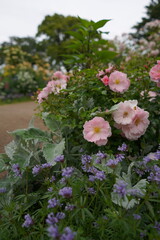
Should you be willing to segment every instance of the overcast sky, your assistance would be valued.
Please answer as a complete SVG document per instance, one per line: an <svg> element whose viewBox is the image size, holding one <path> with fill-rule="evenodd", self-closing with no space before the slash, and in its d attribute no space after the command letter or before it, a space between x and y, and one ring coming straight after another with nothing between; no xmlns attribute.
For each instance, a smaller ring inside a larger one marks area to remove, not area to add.
<svg viewBox="0 0 160 240"><path fill-rule="evenodd" d="M149 4L152 0L0 0L0 42L7 41L9 40L9 36L16 36L20 37L29 36L35 36L38 26L42 21L46 15L52 15L55 13L61 14L65 16L70 15L75 16L79 16L86 19L96 21L103 19L112 19L103 29L104 31L108 31L110 32L108 36L109 39L113 38L116 35L120 35L125 32L126 33L131 31L131 27L141 20L141 18L145 16L145 6Z"/></svg>

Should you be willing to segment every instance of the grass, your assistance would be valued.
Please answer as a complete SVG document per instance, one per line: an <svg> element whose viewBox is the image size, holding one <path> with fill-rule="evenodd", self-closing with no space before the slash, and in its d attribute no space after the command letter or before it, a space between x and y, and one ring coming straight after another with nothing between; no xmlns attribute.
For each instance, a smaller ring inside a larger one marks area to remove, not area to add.
<svg viewBox="0 0 160 240"><path fill-rule="evenodd" d="M15 103L26 102L33 101L33 98L31 97L25 96L20 98L14 99L0 100L0 105L11 104Z"/></svg>

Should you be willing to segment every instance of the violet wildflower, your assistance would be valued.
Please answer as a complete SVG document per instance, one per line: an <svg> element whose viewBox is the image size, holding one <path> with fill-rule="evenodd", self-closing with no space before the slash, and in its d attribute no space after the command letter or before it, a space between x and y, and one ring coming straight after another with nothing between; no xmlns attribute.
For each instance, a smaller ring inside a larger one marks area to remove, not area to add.
<svg viewBox="0 0 160 240"><path fill-rule="evenodd" d="M53 166L49 163L45 163L41 165L41 167L42 169L47 168L49 168Z"/></svg>
<svg viewBox="0 0 160 240"><path fill-rule="evenodd" d="M66 178L70 178L72 176L74 169L73 167L67 167L63 169L62 170L62 176Z"/></svg>
<svg viewBox="0 0 160 240"><path fill-rule="evenodd" d="M92 188L87 188L87 190L90 194L94 195L96 193L95 189L91 187Z"/></svg>
<svg viewBox="0 0 160 240"><path fill-rule="evenodd" d="M54 226L51 225L48 229L47 227L48 235L56 240L58 240L60 236L59 232L58 231L58 227L56 225Z"/></svg>
<svg viewBox="0 0 160 240"><path fill-rule="evenodd" d="M160 150L157 150L157 151L154 155L156 159L156 160L160 160Z"/></svg>
<svg viewBox="0 0 160 240"><path fill-rule="evenodd" d="M65 211L73 211L76 207L76 206L71 204L67 204L65 207Z"/></svg>
<svg viewBox="0 0 160 240"><path fill-rule="evenodd" d="M143 159L143 163L146 164L151 161L151 158L149 156L145 156Z"/></svg>
<svg viewBox="0 0 160 240"><path fill-rule="evenodd" d="M90 171L90 168L92 164L92 157L89 155L82 155L81 160L83 166L82 167L83 171L88 172Z"/></svg>
<svg viewBox="0 0 160 240"><path fill-rule="evenodd" d="M140 220L141 218L141 216L137 214L133 214L134 219L136 220Z"/></svg>
<svg viewBox="0 0 160 240"><path fill-rule="evenodd" d="M105 180L106 178L105 173L102 171L97 171L95 175L95 178L101 181Z"/></svg>
<svg viewBox="0 0 160 240"><path fill-rule="evenodd" d="M58 156L53 160L56 162L64 162L64 155L60 155Z"/></svg>
<svg viewBox="0 0 160 240"><path fill-rule="evenodd" d="M49 192L52 192L53 190L52 186L51 188L50 186L48 189Z"/></svg>
<svg viewBox="0 0 160 240"><path fill-rule="evenodd" d="M57 223L58 223L58 218L54 216L54 213L49 213L47 217L46 222L48 224L53 225Z"/></svg>
<svg viewBox="0 0 160 240"><path fill-rule="evenodd" d="M117 159L109 159L107 163L106 162L106 166L113 168L115 168L119 162Z"/></svg>
<svg viewBox="0 0 160 240"><path fill-rule="evenodd" d="M95 162L98 164L100 164L102 159L105 159L107 155L104 153L99 151L96 155L97 158L96 158Z"/></svg>
<svg viewBox="0 0 160 240"><path fill-rule="evenodd" d="M90 182L94 182L95 180L95 176L91 175L89 175L89 180Z"/></svg>
<svg viewBox="0 0 160 240"><path fill-rule="evenodd" d="M20 169L19 164L13 164L12 166L12 170L14 173L16 177L22 177L22 175Z"/></svg>
<svg viewBox="0 0 160 240"><path fill-rule="evenodd" d="M48 208L54 208L58 206L60 206L60 201L58 200L59 199L53 198L49 200L48 203Z"/></svg>
<svg viewBox="0 0 160 240"><path fill-rule="evenodd" d="M122 180L120 180L115 184L114 185L114 192L117 193L122 197L124 197L127 193L127 185L129 185Z"/></svg>
<svg viewBox="0 0 160 240"><path fill-rule="evenodd" d="M32 170L32 174L35 176L38 175L41 170L41 166L39 165L35 165L37 166L34 166Z"/></svg>
<svg viewBox="0 0 160 240"><path fill-rule="evenodd" d="M64 232L60 238L60 240L74 240L74 238L76 234L76 233L72 231L69 227L66 227L64 230Z"/></svg>
<svg viewBox="0 0 160 240"><path fill-rule="evenodd" d="M120 162L125 158L125 155L123 154L116 154L116 159L119 163Z"/></svg>
<svg viewBox="0 0 160 240"><path fill-rule="evenodd" d="M56 214L56 218L59 220L66 218L65 217L65 213L61 212L59 212Z"/></svg>
<svg viewBox="0 0 160 240"><path fill-rule="evenodd" d="M127 146L124 142L122 145L118 147L118 150L123 152L127 150L128 147Z"/></svg>
<svg viewBox="0 0 160 240"><path fill-rule="evenodd" d="M25 221L24 222L22 225L22 227L26 227L27 228L31 226L32 224L33 226L33 220L29 214L28 214L24 216Z"/></svg>
<svg viewBox="0 0 160 240"><path fill-rule="evenodd" d="M55 176L53 176L49 179L51 183L55 181L56 180Z"/></svg>
<svg viewBox="0 0 160 240"><path fill-rule="evenodd" d="M160 232L160 223L156 222L154 226L154 227L158 232L159 234Z"/></svg>
<svg viewBox="0 0 160 240"><path fill-rule="evenodd" d="M72 188L70 187L65 187L59 190L59 195L60 195L65 198L68 198L72 197Z"/></svg>
<svg viewBox="0 0 160 240"><path fill-rule="evenodd" d="M159 167L156 165L154 165L153 168L153 172L151 172L149 177L148 178L149 181L154 181L158 184L160 184L160 167Z"/></svg>
<svg viewBox="0 0 160 240"><path fill-rule="evenodd" d="M3 187L1 188L0 189L0 193L4 193L8 190L7 189Z"/></svg>

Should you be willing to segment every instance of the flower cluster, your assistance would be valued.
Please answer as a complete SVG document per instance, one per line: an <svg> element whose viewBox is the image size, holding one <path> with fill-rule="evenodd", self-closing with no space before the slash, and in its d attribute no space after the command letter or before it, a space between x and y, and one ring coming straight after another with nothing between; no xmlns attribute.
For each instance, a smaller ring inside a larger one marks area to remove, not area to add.
<svg viewBox="0 0 160 240"><path fill-rule="evenodd" d="M40 93L39 93L37 98L39 103L41 103L46 99L47 99L49 94L53 93L55 94L59 94L62 89L66 89L67 83L67 82L69 78L68 76L63 74L62 72L58 71L54 73L52 77L52 80L48 82L47 86L45 88L44 87Z"/></svg>
<svg viewBox="0 0 160 240"><path fill-rule="evenodd" d="M116 128L121 129L122 131L122 133L127 139L132 140L136 140L144 134L150 122L148 121L149 113L146 111L145 111L137 106L137 101L135 100L131 100L127 101L121 102L117 105L117 108L112 114L114 120L116 124L115 123Z"/></svg>
<svg viewBox="0 0 160 240"><path fill-rule="evenodd" d="M32 173L35 177L38 173L39 174L40 171L47 168L51 168L53 166L49 163L45 163L41 165L38 165L34 166L32 170Z"/></svg>

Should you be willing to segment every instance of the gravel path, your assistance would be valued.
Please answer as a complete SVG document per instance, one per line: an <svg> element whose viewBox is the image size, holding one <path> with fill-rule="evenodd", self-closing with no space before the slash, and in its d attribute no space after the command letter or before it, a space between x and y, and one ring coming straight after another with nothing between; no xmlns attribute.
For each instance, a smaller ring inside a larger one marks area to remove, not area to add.
<svg viewBox="0 0 160 240"><path fill-rule="evenodd" d="M8 104L0 106L0 153L3 153L4 151L4 146L9 143L12 139L12 137L6 132L8 131L9 132L17 129L26 128L28 127L29 122L36 112L36 110L37 104L34 102L24 102L22 103ZM35 127L37 127L44 130L46 129L41 119L38 119L36 116L35 121Z"/></svg>

